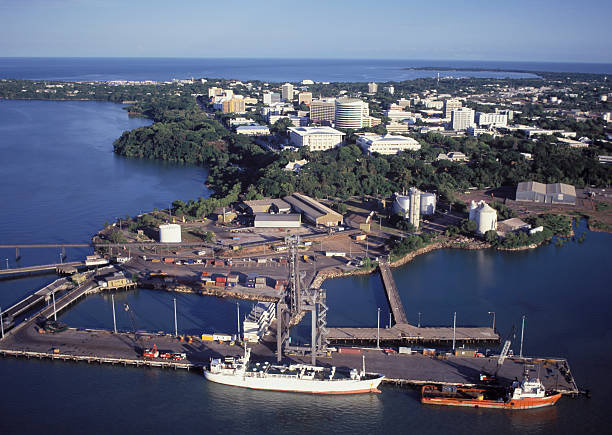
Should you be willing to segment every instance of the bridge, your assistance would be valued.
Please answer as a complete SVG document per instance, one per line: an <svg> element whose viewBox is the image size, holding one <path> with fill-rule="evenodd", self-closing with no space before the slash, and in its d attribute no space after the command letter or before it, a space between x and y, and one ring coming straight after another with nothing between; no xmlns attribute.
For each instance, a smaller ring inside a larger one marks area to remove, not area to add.
<svg viewBox="0 0 612 435"><path fill-rule="evenodd" d="M39 265L22 267L20 268L12 268L0 270L0 278L5 277L23 274L30 274L39 272L52 271L58 271L63 268L76 267L80 267L84 266L84 262L80 262L69 262L54 264Z"/></svg>

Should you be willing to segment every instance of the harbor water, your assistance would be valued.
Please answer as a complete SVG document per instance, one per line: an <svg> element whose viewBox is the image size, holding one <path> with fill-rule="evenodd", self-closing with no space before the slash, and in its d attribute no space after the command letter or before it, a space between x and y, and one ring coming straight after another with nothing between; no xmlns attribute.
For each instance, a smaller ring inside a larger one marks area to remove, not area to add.
<svg viewBox="0 0 612 435"><path fill-rule="evenodd" d="M605 432L611 423L606 394L612 387L608 366L612 351L612 330L607 319L611 301L607 271L611 235L589 232L581 221L576 232L587 234L584 243L569 241L562 247L551 244L529 251L511 252L443 250L426 254L393 272L410 321L416 323L420 311L422 326L451 324L454 311L459 325L490 325L493 319L487 312L496 312L496 327L503 336L516 325L526 316L524 353L529 356L567 356L578 386L591 389L592 399L563 398L555 408L512 413L498 410L441 408L421 405L417 391L384 386L381 395L329 397L251 391L206 383L200 373L32 360L0 359L4 400L0 409L0 433L39 433L51 430L64 433L99 432L141 433L146 432L226 433L231 432L276 433L289 430L301 433L482 433L536 433ZM2 213L0 236L1 243L85 242L105 223L118 217L164 207L173 200L206 196L204 168L122 158L112 154L112 141L125 130L148 123L144 119L130 119L120 105L89 102L0 101L0 153L0 197ZM147 290L116 293L116 305L127 302L134 308L139 329L172 331L172 297L177 297L179 331L192 334L220 329L232 333L236 326L236 301L184 294L177 295ZM382 308L381 324L384 328L388 311L379 275L328 280L329 326L376 326L378 307ZM61 316L64 321L75 327L112 328L109 296L101 294L89 296ZM0 282L0 304L4 307L54 279L52 274ZM10 266L56 261L59 251L23 250L20 262L15 264L15 250L0 251L0 267L8 257ZM120 329L132 329L128 316L118 315ZM88 251L68 249L68 260L80 258ZM245 313L252 302L240 302L240 312ZM518 341L512 347L518 353Z"/></svg>

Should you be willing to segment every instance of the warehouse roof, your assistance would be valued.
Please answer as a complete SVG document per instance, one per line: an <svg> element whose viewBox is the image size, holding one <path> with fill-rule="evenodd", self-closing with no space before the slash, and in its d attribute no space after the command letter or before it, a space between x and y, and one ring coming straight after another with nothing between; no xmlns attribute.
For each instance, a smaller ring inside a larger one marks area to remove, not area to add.
<svg viewBox="0 0 612 435"><path fill-rule="evenodd" d="M255 221L262 222L260 221L281 222L287 221L294 222L301 222L301 214L277 214L257 213L255 216Z"/></svg>

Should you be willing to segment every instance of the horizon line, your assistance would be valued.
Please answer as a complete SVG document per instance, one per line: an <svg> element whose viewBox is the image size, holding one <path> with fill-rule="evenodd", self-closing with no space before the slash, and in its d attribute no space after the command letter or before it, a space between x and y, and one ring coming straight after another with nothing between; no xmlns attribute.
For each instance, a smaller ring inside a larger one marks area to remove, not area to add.
<svg viewBox="0 0 612 435"><path fill-rule="evenodd" d="M405 61L462 62L486 62L548 64L591 64L612 65L612 61L585 61L567 60L563 61L557 60L524 60L474 59L452 59L432 58L428 59L420 58L385 58L373 57L369 58L365 57L293 57L253 57L231 56L205 56L201 57L195 56L4 56L0 55L0 59L203 59L213 59L242 60L246 59L259 60L334 60L339 61L344 60L351 61L394 61L401 62Z"/></svg>

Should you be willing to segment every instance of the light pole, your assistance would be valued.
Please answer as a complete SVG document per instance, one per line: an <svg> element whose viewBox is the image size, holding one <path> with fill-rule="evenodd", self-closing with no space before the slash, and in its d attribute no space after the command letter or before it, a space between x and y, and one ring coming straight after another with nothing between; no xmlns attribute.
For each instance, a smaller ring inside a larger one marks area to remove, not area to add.
<svg viewBox="0 0 612 435"><path fill-rule="evenodd" d="M381 309L379 308L377 308L378 319L377 324L377 349L380 349L380 315Z"/></svg>
<svg viewBox="0 0 612 435"><path fill-rule="evenodd" d="M525 319L525 314L524 316L523 314L522 319L521 339L519 356L521 358L523 358L523 341L524 337Z"/></svg>
<svg viewBox="0 0 612 435"><path fill-rule="evenodd" d="M240 313L239 304L240 303L236 302L237 310L237 339L240 340Z"/></svg>
<svg viewBox="0 0 612 435"><path fill-rule="evenodd" d="M495 322L496 316L495 312L493 312L489 311L488 314L493 316L492 325L493 333L495 330Z"/></svg>
<svg viewBox="0 0 612 435"><path fill-rule="evenodd" d="M63 264L63 258L61 253L60 251L59 256L60 264Z"/></svg>
<svg viewBox="0 0 612 435"><path fill-rule="evenodd" d="M116 320L115 307L114 296L115 295L111 294L112 305L113 321L114 333L117 334Z"/></svg>
<svg viewBox="0 0 612 435"><path fill-rule="evenodd" d="M52 292L53 306L54 316L54 320L57 321L56 309L55 298L55 291Z"/></svg>
<svg viewBox="0 0 612 435"><path fill-rule="evenodd" d="M174 319L175 333L175 337L178 337L177 324L177 315L176 302L176 298L173 298L174 308Z"/></svg>
<svg viewBox="0 0 612 435"><path fill-rule="evenodd" d="M6 269L9 269L9 260L10 259L6 258Z"/></svg>
<svg viewBox="0 0 612 435"><path fill-rule="evenodd" d="M418 315L418 326L420 329L421 325L421 314L423 313L419 312Z"/></svg>
<svg viewBox="0 0 612 435"><path fill-rule="evenodd" d="M389 328L391 328L392 320L392 314L390 310L389 315Z"/></svg>
<svg viewBox="0 0 612 435"><path fill-rule="evenodd" d="M2 310L0 307L0 320L1 336L2 340L4 337L4 332L3 321L2 314Z"/></svg>
<svg viewBox="0 0 612 435"><path fill-rule="evenodd" d="M453 325L453 343L452 347L453 351L455 350L456 338L456 312L454 312Z"/></svg>

